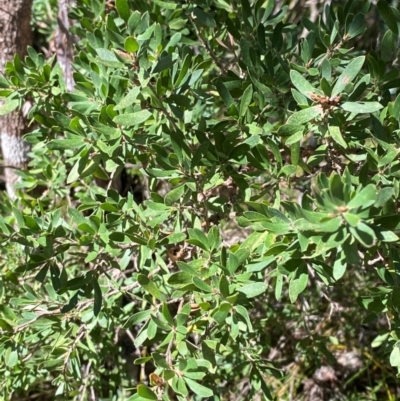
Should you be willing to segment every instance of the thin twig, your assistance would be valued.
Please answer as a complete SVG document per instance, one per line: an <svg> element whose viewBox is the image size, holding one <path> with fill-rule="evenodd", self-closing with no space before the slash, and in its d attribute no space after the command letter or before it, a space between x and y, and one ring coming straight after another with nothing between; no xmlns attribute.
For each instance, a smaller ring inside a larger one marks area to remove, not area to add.
<svg viewBox="0 0 400 401"><path fill-rule="evenodd" d="M131 243L129 244L115 244L117 248L124 250L129 249L135 248L140 246L140 244L135 243Z"/></svg>
<svg viewBox="0 0 400 401"><path fill-rule="evenodd" d="M118 170L116 169L111 173L110 178L108 184L106 189L108 190L106 191L109 191L111 187L112 186L116 171Z"/></svg>
<svg viewBox="0 0 400 401"><path fill-rule="evenodd" d="M169 343L166 352L166 361L169 366L172 367L172 347L175 342L175 339L176 333L174 330L174 336ZM177 316L180 312L183 306L184 300L184 298L182 298L178 307L177 314Z"/></svg>
<svg viewBox="0 0 400 401"><path fill-rule="evenodd" d="M203 37L191 15L189 15L189 18L195 30L198 37L202 43L210 57L212 58L214 62L224 74L227 74L226 68L222 65L219 59L214 53L208 43Z"/></svg>
<svg viewBox="0 0 400 401"><path fill-rule="evenodd" d="M75 349L77 345L80 340L84 335L86 332L86 327L85 325L81 325L78 330L76 337L73 342L69 349L65 358L64 367L64 373L65 371L68 363L70 359L70 357L72 353Z"/></svg>
<svg viewBox="0 0 400 401"><path fill-rule="evenodd" d="M83 401L86 394L86 390L88 385L89 379L89 375L92 362L90 359L86 367L84 375L84 382L82 386L80 388L81 395L79 399L79 401Z"/></svg>
<svg viewBox="0 0 400 401"><path fill-rule="evenodd" d="M0 165L1 168L8 169L12 169L21 171L25 169L24 168L15 166L7 165Z"/></svg>

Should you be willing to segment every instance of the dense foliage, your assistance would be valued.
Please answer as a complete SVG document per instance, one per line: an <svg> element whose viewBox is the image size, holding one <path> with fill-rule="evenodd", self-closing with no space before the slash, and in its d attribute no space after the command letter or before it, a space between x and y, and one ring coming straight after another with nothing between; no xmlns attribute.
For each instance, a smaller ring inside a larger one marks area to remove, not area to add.
<svg viewBox="0 0 400 401"><path fill-rule="evenodd" d="M331 381L321 379L333 399L374 399L381 394L397 399L395 377L400 365L399 208L400 76L397 64L400 13L383 0L376 5L359 1L328 5L316 23L274 0L201 0L197 1L79 0L71 13L77 38L74 66L75 91L67 93L60 66L30 47L25 61L16 56L0 79L1 115L18 108L28 99L34 104L29 113L33 128L25 140L32 145L30 168L20 173L18 201L11 201L2 195L0 225L2 252L0 275L0 390L4 400L21 393L75 400L170 400L311 399L313 373L342 365ZM355 367L350 365L350 350L356 357Z"/></svg>

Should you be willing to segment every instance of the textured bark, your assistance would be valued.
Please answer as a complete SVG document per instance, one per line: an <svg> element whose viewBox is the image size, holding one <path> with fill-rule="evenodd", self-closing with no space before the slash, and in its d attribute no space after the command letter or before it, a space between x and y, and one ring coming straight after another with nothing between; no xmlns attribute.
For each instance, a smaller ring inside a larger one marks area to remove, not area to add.
<svg viewBox="0 0 400 401"><path fill-rule="evenodd" d="M58 20L58 28L56 34L56 47L57 59L60 64L63 71L66 84L66 88L69 92L73 90L74 86L72 63L73 55L73 46L75 39L71 32L69 31L71 23L68 17L69 9L75 4L75 0L59 0L58 3L59 8L57 20Z"/></svg>
<svg viewBox="0 0 400 401"><path fill-rule="evenodd" d="M1 2L0 7L0 72L3 73L6 62L13 59L14 54L19 54L22 59L25 55L27 46L32 43L32 35L30 23L32 0L7 0ZM27 155L29 148L23 140L23 136L27 130L28 122L22 114L22 112L14 112L1 118L0 123L0 136L2 152L5 168L6 186L8 194L11 198L15 198L14 184L18 181L18 177L15 173L16 169L25 168L27 163Z"/></svg>

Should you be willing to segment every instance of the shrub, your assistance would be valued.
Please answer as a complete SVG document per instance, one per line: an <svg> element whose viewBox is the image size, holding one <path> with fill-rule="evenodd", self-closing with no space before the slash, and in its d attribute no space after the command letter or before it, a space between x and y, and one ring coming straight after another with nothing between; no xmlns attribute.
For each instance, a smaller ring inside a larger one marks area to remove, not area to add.
<svg viewBox="0 0 400 401"><path fill-rule="evenodd" d="M25 138L32 146L29 170L20 171L19 198L14 202L2 197L0 227L3 250L0 287L0 386L5 398L31 391L73 399L185 400L190 399L285 399L290 382L299 399L307 399L307 381L318 368L339 363L341 349L357 349L362 360L364 347L381 346L383 363L399 369L400 257L398 243L399 152L400 80L397 64L399 12L383 0L373 7L367 2L327 5L318 21L299 17L277 2L208 0L191 2L117 0L113 3L80 0L71 14L79 40L74 61L75 91L67 93L60 66L29 47L25 61L16 56L0 79L1 95L7 100L0 109L2 115L19 107L26 98L32 99L32 130ZM356 378L351 369L332 381L331 394L352 393L351 384ZM362 323L369 328L361 345L357 345ZM377 15L384 24L368 27L366 21ZM371 382L362 382L361 395L370 392ZM390 381L382 389L387 393L396 391ZM380 377L394 377L388 366Z"/></svg>

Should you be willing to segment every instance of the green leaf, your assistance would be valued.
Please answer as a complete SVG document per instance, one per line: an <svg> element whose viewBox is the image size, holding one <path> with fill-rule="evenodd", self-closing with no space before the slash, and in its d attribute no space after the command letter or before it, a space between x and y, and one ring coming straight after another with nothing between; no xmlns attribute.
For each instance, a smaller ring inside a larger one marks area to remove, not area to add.
<svg viewBox="0 0 400 401"><path fill-rule="evenodd" d="M124 327L129 328L145 320L151 316L152 312L149 308L148 310L141 311L134 314L130 317L124 325Z"/></svg>
<svg viewBox="0 0 400 401"><path fill-rule="evenodd" d="M193 240L197 242L195 244L205 250L207 250L210 248L210 244L208 239L206 235L201 230L194 228L195 229L190 228L188 229L189 237L189 243L194 243L190 241Z"/></svg>
<svg viewBox="0 0 400 401"><path fill-rule="evenodd" d="M386 202L390 200L394 194L394 188L390 187L386 187L380 189L377 195L377 199L375 204L374 206L379 208L379 207L383 206Z"/></svg>
<svg viewBox="0 0 400 401"><path fill-rule="evenodd" d="M203 73L204 70L203 69L199 69L195 71L194 71L191 76L188 85L190 86L188 87L193 87L196 83Z"/></svg>
<svg viewBox="0 0 400 401"><path fill-rule="evenodd" d="M390 6L386 0L379 0L377 4L377 8L384 22L395 35L398 35L398 27L397 22L391 7Z"/></svg>
<svg viewBox="0 0 400 401"><path fill-rule="evenodd" d="M377 191L374 185L373 184L369 184L358 193L354 196L354 198L346 205L350 209L356 209L361 207L362 209L367 208L371 206L376 202L377 198Z"/></svg>
<svg viewBox="0 0 400 401"><path fill-rule="evenodd" d="M393 105L393 115L398 121L400 117L400 94L398 94Z"/></svg>
<svg viewBox="0 0 400 401"><path fill-rule="evenodd" d="M257 369L255 365L254 364L250 373L250 380L251 384L254 389L261 390L261 392L264 396L264 400L269 401L273 401L274 399L271 394L261 372ZM270 371L270 368L269 370L267 366L267 370Z"/></svg>
<svg viewBox="0 0 400 401"><path fill-rule="evenodd" d="M294 275L291 279L289 285L289 297L291 302L294 303L297 299L299 294L303 292L307 286L308 281L308 277L307 266L303 264L297 268L294 274Z"/></svg>
<svg viewBox="0 0 400 401"><path fill-rule="evenodd" d="M330 135L334 141L344 148L347 148L348 146L344 139L343 138L340 131L340 128L336 126L329 126L329 131Z"/></svg>
<svg viewBox="0 0 400 401"><path fill-rule="evenodd" d="M349 224L354 227L355 227L359 224L360 220L360 218L358 215L347 212L343 214L343 216L347 222Z"/></svg>
<svg viewBox="0 0 400 401"><path fill-rule="evenodd" d="M243 117L245 115L252 100L253 92L253 88L251 84L246 88L246 89L243 94L241 99L239 111L239 117Z"/></svg>
<svg viewBox="0 0 400 401"><path fill-rule="evenodd" d="M348 84L353 82L356 77L360 71L363 65L365 60L365 56L359 56L351 61L344 70L339 77L334 86L332 90L331 96L336 96L343 92L343 91Z"/></svg>
<svg viewBox="0 0 400 401"><path fill-rule="evenodd" d="M116 0L115 4L117 9L118 13L122 19L126 22L128 21L131 13L130 12L130 8L127 0Z"/></svg>
<svg viewBox="0 0 400 401"><path fill-rule="evenodd" d="M135 359L134 362L135 365L141 365L146 363L152 360L154 358L151 356L146 356L148 357L143 357Z"/></svg>
<svg viewBox="0 0 400 401"><path fill-rule="evenodd" d="M296 89L292 88L291 91L293 97L296 102L299 106L308 106L308 104L307 97L302 94L298 91Z"/></svg>
<svg viewBox="0 0 400 401"><path fill-rule="evenodd" d="M139 45L135 38L134 38L131 36L130 36L126 38L124 44L124 49L129 53L134 53L138 51L139 47Z"/></svg>
<svg viewBox="0 0 400 401"><path fill-rule="evenodd" d="M174 325L174 321L171 315L167 304L165 302L162 307L162 314L165 319L169 324L171 326L173 326Z"/></svg>
<svg viewBox="0 0 400 401"><path fill-rule="evenodd" d="M393 160L397 158L400 150L396 149L392 151L390 151L382 157L379 161L377 166L380 167L385 166L393 162Z"/></svg>
<svg viewBox="0 0 400 401"><path fill-rule="evenodd" d="M366 224L362 222L360 222L357 227L349 227L350 232L360 243L366 247L371 247L375 244L376 238L376 236L373 230Z"/></svg>
<svg viewBox="0 0 400 401"><path fill-rule="evenodd" d="M176 9L177 5L177 4L169 2L167 2L160 0L152 0L154 3L160 6L160 8L165 9L173 10Z"/></svg>
<svg viewBox="0 0 400 401"><path fill-rule="evenodd" d="M5 358L5 360L6 366L11 367L13 367L17 365L18 363L18 354L17 350L12 350Z"/></svg>
<svg viewBox="0 0 400 401"><path fill-rule="evenodd" d="M195 15L196 19L196 23L199 23L204 26L212 28L216 27L216 23L214 19L207 13L197 7L196 6L193 10L193 14Z"/></svg>
<svg viewBox="0 0 400 401"><path fill-rule="evenodd" d="M37 66L39 66L39 58L38 54L34 48L30 46L27 47L27 52L29 56L35 64Z"/></svg>
<svg viewBox="0 0 400 401"><path fill-rule="evenodd" d="M176 18L171 21L168 22L168 25L171 30L180 30L187 26L187 19L180 18Z"/></svg>
<svg viewBox="0 0 400 401"><path fill-rule="evenodd" d="M11 333L13 332L13 328L10 324L9 322L4 319L0 319L0 328L4 331L10 332Z"/></svg>
<svg viewBox="0 0 400 401"><path fill-rule="evenodd" d="M204 398L213 396L213 391L210 389L204 386L189 378L185 377L184 378L184 379L190 389L197 395Z"/></svg>
<svg viewBox="0 0 400 401"><path fill-rule="evenodd" d="M394 367L400 367L400 343L396 343L390 355L390 365Z"/></svg>
<svg viewBox="0 0 400 401"><path fill-rule="evenodd" d="M137 393L138 393L140 397L144 398L146 400L158 400L158 398L156 394L149 388L145 385L143 384L139 384L137 387Z"/></svg>
<svg viewBox="0 0 400 401"><path fill-rule="evenodd" d="M182 185L168 192L164 199L165 205L167 206L171 206L175 203L183 196L185 189L185 185Z"/></svg>
<svg viewBox="0 0 400 401"><path fill-rule="evenodd" d="M318 94L323 95L322 91L318 89L317 89L308 82L298 71L292 70L290 72L290 77L293 84L299 91L301 93L307 97L307 98L312 99L310 94Z"/></svg>
<svg viewBox="0 0 400 401"><path fill-rule="evenodd" d="M9 90L10 84L11 84L4 76L0 75L0 88L4 89ZM28 54L29 52L29 46L28 48Z"/></svg>
<svg viewBox="0 0 400 401"><path fill-rule="evenodd" d="M71 120L69 117L62 113L55 111L53 111L52 114L54 118L57 122L61 126L65 128L70 128Z"/></svg>
<svg viewBox="0 0 400 401"><path fill-rule="evenodd" d="M282 296L283 280L283 274L278 274L277 278L276 276L275 291L275 298L278 302L280 300Z"/></svg>
<svg viewBox="0 0 400 401"><path fill-rule="evenodd" d="M383 108L383 106L378 102L372 101L374 102L363 102L359 101L357 102L346 102L340 105L341 108L346 111L357 114L364 113L372 113L377 111Z"/></svg>
<svg viewBox="0 0 400 401"><path fill-rule="evenodd" d="M85 224L89 223L86 217L84 217L82 213L76 209L72 208L68 208L68 215L72 217L73 221L78 225Z"/></svg>
<svg viewBox="0 0 400 401"><path fill-rule="evenodd" d="M113 118L113 121L117 124L119 124L125 126L129 126L138 125L146 121L152 114L150 111L146 110L142 110L137 112L124 114L119 115Z"/></svg>
<svg viewBox="0 0 400 401"><path fill-rule="evenodd" d="M210 249L212 250L217 249L220 247L222 239L221 238L219 231L219 227L215 225L209 231L207 237L208 237L208 241L210 245Z"/></svg>
<svg viewBox="0 0 400 401"><path fill-rule="evenodd" d="M227 266L226 266L231 276L232 275L233 275L236 271L240 265L240 262L235 254L231 253L229 253L228 261L227 262Z"/></svg>
<svg viewBox="0 0 400 401"><path fill-rule="evenodd" d="M197 268L194 268L189 265L189 264L179 261L176 262L181 272L187 274L183 276L183 281L184 279L186 283L189 283L191 281L191 277L196 276L201 276L201 274L198 270ZM172 273L171 278L173 275ZM178 280L182 280L182 277L181 279Z"/></svg>
<svg viewBox="0 0 400 401"><path fill-rule="evenodd" d="M160 59L155 66L152 72L154 73L158 73L163 71L172 67L176 61L178 57L177 53L173 53L165 56Z"/></svg>
<svg viewBox="0 0 400 401"><path fill-rule="evenodd" d="M206 293L211 293L212 291L212 287L207 284L202 280L197 277L193 277L193 279L192 280L194 285L202 291Z"/></svg>
<svg viewBox="0 0 400 401"><path fill-rule="evenodd" d="M94 292L94 316L97 316L100 312L102 305L103 298L101 289L97 280L97 278L94 278L92 282L92 284Z"/></svg>
<svg viewBox="0 0 400 401"><path fill-rule="evenodd" d="M343 277L344 273L346 272L347 264L347 260L346 256L343 252L339 252L336 256L335 261L333 265L333 276L336 281Z"/></svg>
<svg viewBox="0 0 400 401"><path fill-rule="evenodd" d="M53 150L57 150L78 149L85 144L84 138L80 136L70 135L69 134L69 139L55 139L50 141L47 145L48 148Z"/></svg>
<svg viewBox="0 0 400 401"><path fill-rule="evenodd" d="M386 342L389 336L389 333L383 333L385 334L381 334L375 337L373 341L371 343L371 347L374 348L380 347L382 345Z"/></svg>
<svg viewBox="0 0 400 401"><path fill-rule="evenodd" d="M387 30L389 31L386 31L382 39L381 40L380 48L382 61L386 62L390 62L392 60L393 54L395 54L398 39L397 35L392 32L393 31Z"/></svg>
<svg viewBox="0 0 400 401"><path fill-rule="evenodd" d="M23 215L21 211L18 209L14 207L13 208L13 214L15 218L20 229L26 227L25 220Z"/></svg>
<svg viewBox="0 0 400 401"><path fill-rule="evenodd" d="M160 243L165 244L173 244L181 242L185 240L186 238L186 234L184 233L174 233L172 234L167 236L160 241Z"/></svg>
<svg viewBox="0 0 400 401"><path fill-rule="evenodd" d="M365 15L361 13L358 13L353 19L348 29L347 35L348 33L349 38L353 38L360 35L364 33L367 28L366 20L365 19Z"/></svg>
<svg viewBox="0 0 400 401"><path fill-rule="evenodd" d="M163 302L167 301L166 295L161 292L154 283L154 282L145 275L143 274L139 274L137 278L137 279L139 283L146 291L159 300Z"/></svg>
<svg viewBox="0 0 400 401"><path fill-rule="evenodd" d="M171 274L167 281L170 286L174 288L182 288L187 286L187 285L192 283L192 274L185 271L175 273Z"/></svg>
<svg viewBox="0 0 400 401"><path fill-rule="evenodd" d="M393 232L389 230L377 230L376 228L376 234L378 239L384 242L395 242L399 240L399 237Z"/></svg>
<svg viewBox="0 0 400 401"><path fill-rule="evenodd" d="M242 316L246 323L249 330L249 332L253 332L253 328L248 311L247 310L244 306L240 305L236 305L235 307L235 311L240 315Z"/></svg>
<svg viewBox="0 0 400 401"><path fill-rule="evenodd" d="M317 117L322 116L322 108L320 105L316 105L296 112L289 117L287 121L287 124L292 125L298 125L303 124Z"/></svg>
<svg viewBox="0 0 400 401"><path fill-rule="evenodd" d="M222 98L227 108L229 108L233 103L234 105L234 100L230 93L228 89L222 81L217 81L216 83L216 87L218 92Z"/></svg>
<svg viewBox="0 0 400 401"><path fill-rule="evenodd" d="M0 116L2 116L10 113L16 109L17 109L20 104L20 100L16 99L11 99L13 100L7 100L4 104L0 106Z"/></svg>
<svg viewBox="0 0 400 401"><path fill-rule="evenodd" d="M110 67L119 68L125 67L125 65L121 62L118 59L114 53L108 49L98 48L96 51L98 55L98 60L103 64L106 66Z"/></svg>
<svg viewBox="0 0 400 401"><path fill-rule="evenodd" d="M304 131L304 126L300 125L297 125L285 124L278 129L278 132L277 132L279 136L291 136L299 132L300 131Z"/></svg>
<svg viewBox="0 0 400 401"><path fill-rule="evenodd" d="M164 212L170 210L170 208L162 203L155 202L148 200L147 200L144 202L147 208L157 211L162 211Z"/></svg>
<svg viewBox="0 0 400 401"><path fill-rule="evenodd" d="M189 72L188 71L191 64L191 62L192 58L190 54L187 54L182 62L182 59L181 62L181 68L177 77L174 84L174 87L179 87L184 84L187 80L189 76Z"/></svg>
<svg viewBox="0 0 400 401"><path fill-rule="evenodd" d="M114 111L116 111L121 110L130 106L132 106L133 102L135 101L141 90L141 88L137 86L136 86L128 92L126 96L114 107Z"/></svg>
<svg viewBox="0 0 400 401"><path fill-rule="evenodd" d="M268 286L265 283L261 282L257 282L249 284L239 287L236 290L246 295L247 298L252 298L262 294L265 292Z"/></svg>
<svg viewBox="0 0 400 401"><path fill-rule="evenodd" d="M77 226L78 230L94 235L96 234L96 231L89 225L90 224L84 223Z"/></svg>
<svg viewBox="0 0 400 401"><path fill-rule="evenodd" d="M288 138L286 139L285 144L287 145L291 145L296 143L300 141L303 137L303 128L301 131L297 132Z"/></svg>

